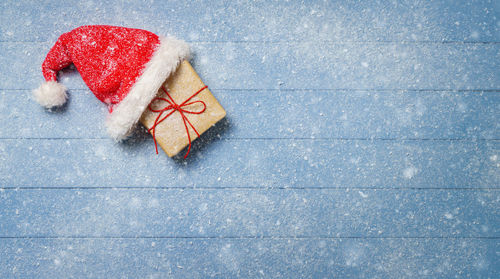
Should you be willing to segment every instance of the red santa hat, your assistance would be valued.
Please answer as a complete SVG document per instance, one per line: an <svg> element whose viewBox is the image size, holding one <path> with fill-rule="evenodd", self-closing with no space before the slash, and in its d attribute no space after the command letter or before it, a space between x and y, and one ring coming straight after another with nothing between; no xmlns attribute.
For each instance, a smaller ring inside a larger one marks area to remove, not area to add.
<svg viewBox="0 0 500 279"><path fill-rule="evenodd" d="M130 133L151 101L167 78L174 72L181 61L188 58L190 54L189 47L186 43L171 37L160 37L148 31L137 29L109 26L82 26L60 36L48 54L42 65L42 71L46 82L33 92L36 101L45 107L49 108L63 105L67 101L66 87L57 82L57 72L73 63L78 70L83 80L98 99L108 105L110 114L106 122L107 129L110 136L117 140L125 139Z"/></svg>

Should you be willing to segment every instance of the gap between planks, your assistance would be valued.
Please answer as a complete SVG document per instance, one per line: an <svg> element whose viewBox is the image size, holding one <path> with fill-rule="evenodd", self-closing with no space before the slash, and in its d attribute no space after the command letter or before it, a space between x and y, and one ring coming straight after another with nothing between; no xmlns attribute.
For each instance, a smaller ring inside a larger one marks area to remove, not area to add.
<svg viewBox="0 0 500 279"><path fill-rule="evenodd" d="M317 92L364 92L368 93L383 92L418 92L422 93L429 92L438 92L461 93L500 93L500 88L496 89L484 89L478 88L472 89L434 88L436 89L424 88L419 89L413 88L344 88L314 88L310 89L306 88L281 88L279 89L273 88L210 88L211 91L236 91L240 92L249 91L280 92L296 92L300 91ZM0 88L0 90L5 91L32 91L34 88ZM90 89L82 88L76 88L74 89L69 89L69 91L85 91L89 93Z"/></svg>
<svg viewBox="0 0 500 279"><path fill-rule="evenodd" d="M213 191L232 190L237 191L239 190L244 191L248 190L263 191L286 190L307 190L305 191L314 190L349 191L352 190L390 190L425 191L433 190L436 191L492 191L500 190L500 187L479 187L475 188L471 187L402 187L325 187L313 186L309 187L303 186L299 187L295 186L288 187L284 186L272 187L250 187L246 186L238 187L223 186L219 187L211 186L172 186L168 187L158 186L144 186L146 187L134 186L129 187L123 186L118 187L108 186L98 186L94 187L90 186L56 186L52 187L48 186L44 187L36 186L22 186L18 187L14 186L0 187L0 191L4 191L8 190L12 191L25 190L135 190L143 190L147 191L152 190L164 191L169 190L194 190L205 191L203 190Z"/></svg>
<svg viewBox="0 0 500 279"><path fill-rule="evenodd" d="M486 239L495 240L500 239L500 236L476 236L478 237L470 236L415 236L411 237L401 236L0 236L0 240L7 239L190 239L195 240L218 239L231 239L252 240L256 239L275 240L283 239L290 240L320 240L350 239Z"/></svg>
<svg viewBox="0 0 500 279"><path fill-rule="evenodd" d="M290 43L294 44L307 43L324 43L340 45L345 44L415 44L489 44L491 45L500 44L500 41L469 41L447 40L436 41L430 40L411 41L409 40L405 41L389 40L347 40L343 41L327 40L309 40L304 40L223 40L211 41L207 40L203 41L185 40L187 43L194 44L215 44L219 43L224 44L228 43L243 44L277 44ZM0 43L32 43L36 44L49 43L54 43L54 41L16 40L0 40Z"/></svg>
<svg viewBox="0 0 500 279"><path fill-rule="evenodd" d="M500 141L500 139L494 138L490 139L484 138L339 138L317 137L300 137L292 138L278 137L242 138L233 137L227 138L221 137L217 140L232 141L269 141L273 140L278 141L331 141L366 141L370 142L381 141L407 142L422 141L427 141L470 142L493 142ZM79 140L100 141L100 140L107 141L111 139L108 137L97 137L93 138L71 137L34 137L0 137L0 141L3 140Z"/></svg>

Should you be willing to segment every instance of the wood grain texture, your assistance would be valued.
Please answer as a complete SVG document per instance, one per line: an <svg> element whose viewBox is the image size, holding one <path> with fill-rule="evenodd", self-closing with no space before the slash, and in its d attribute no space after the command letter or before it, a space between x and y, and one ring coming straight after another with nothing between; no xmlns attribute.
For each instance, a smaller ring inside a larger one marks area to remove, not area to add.
<svg viewBox="0 0 500 279"><path fill-rule="evenodd" d="M500 121L500 7L497 1L210 1L57 1L44 3L31 1L4 1L0 3L0 221L0 278L319 278L496 278L500 272ZM161 35L171 34L188 41L195 52L191 63L227 112L227 117L195 142L189 158L156 156L152 138L141 129L128 141L119 145L107 137L104 126L107 110L89 91L74 67L63 71L58 79L69 88L70 101L62 108L47 112L32 100L30 91L42 82L41 62L59 35L84 24L108 24L147 29Z"/></svg>
<svg viewBox="0 0 500 279"><path fill-rule="evenodd" d="M406 90L410 89L457 90L498 90L500 86L500 78L496 71L500 66L500 44L478 43L474 44L454 43L422 43L352 42L342 43L298 41L300 42L222 42L192 43L195 54L193 65L204 82L214 89L358 89L372 90L379 89ZM0 42L0 71L6 74L0 82L1 89L32 89L38 87L42 80L40 66L54 42L27 43L23 42ZM88 89L76 71L69 69L60 76L60 80L71 89ZM25 68L22 75L10 69L14 68ZM25 65L34 65L27 69Z"/></svg>
<svg viewBox="0 0 500 279"><path fill-rule="evenodd" d="M496 237L500 231L498 191L445 190L385 189L192 189L39 189L5 190L0 195L0 201L3 205L0 227L4 237L123 237L127 238L196 237L224 238L291 237L354 237L358 238L389 237L474 237Z"/></svg>
<svg viewBox="0 0 500 279"><path fill-rule="evenodd" d="M187 162L179 158L172 160L165 156L156 155L153 142L150 138L142 141L138 138L125 144L117 145L108 139L12 139L0 141L3 167L0 171L0 184L11 187L49 187L53 186L108 187L222 187L282 188L289 187L315 188L334 187L348 188L352 187L375 188L498 188L500 180L498 162L494 157L500 150L500 141L444 141L328 140L271 140L267 139L221 140L215 135L205 134L194 145Z"/></svg>
<svg viewBox="0 0 500 279"><path fill-rule="evenodd" d="M89 238L80 239L52 238L11 238L0 240L0 263L2 267L0 273L1 277L30 277L42 275L47 278L75 277L96 278L106 277L187 278L224 278L228 277L245 278L292 278L305 276L319 278L332 276L366 278L467 277L495 278L497 274L495 265L500 260L497 252L500 247L497 239L459 238L315 238L308 239L292 238L273 238L269 239L255 238L152 238L117 238L113 239Z"/></svg>
<svg viewBox="0 0 500 279"><path fill-rule="evenodd" d="M247 139L251 138L270 139L376 139L394 140L409 139L438 140L469 140L500 139L499 116L500 93L491 91L453 92L449 91L418 91L412 90L398 91L308 90L222 90L216 89L211 91L229 114L218 130L221 138L228 139ZM30 90L2 90L0 94L0 139L13 138L82 138L107 139L104 123L107 112L104 105L97 100L89 90L71 90L67 106L60 110L48 111L32 101Z"/></svg>
<svg viewBox="0 0 500 279"><path fill-rule="evenodd" d="M419 41L498 42L500 38L498 30L498 2L489 0L457 1L452 0L426 1L416 1L406 0L393 2L377 1L312 1L308 2L292 1L284 3L280 1L254 1L250 4L244 0L222 2L206 0L190 1L186 3L179 1L137 1L116 2L105 4L89 1L54 1L35 6L32 1L4 1L1 5L2 19L7 23L15 22L20 24L1 24L1 40L30 42L35 41L53 41L62 33L82 25L97 24L122 25L139 28L145 28L157 33L167 32L192 41L315 41L319 39L329 41Z"/></svg>

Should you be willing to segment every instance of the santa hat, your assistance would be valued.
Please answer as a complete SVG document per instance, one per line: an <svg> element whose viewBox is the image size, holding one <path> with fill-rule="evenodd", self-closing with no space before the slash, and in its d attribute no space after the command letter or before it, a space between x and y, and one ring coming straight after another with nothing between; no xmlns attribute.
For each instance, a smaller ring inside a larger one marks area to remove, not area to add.
<svg viewBox="0 0 500 279"><path fill-rule="evenodd" d="M46 82L33 92L37 102L48 108L60 106L66 102L67 98L65 86L57 82L57 72L73 63L79 71L83 80L98 99L108 105L110 113L106 123L108 133L117 140L125 139L130 133L151 101L167 78L174 72L181 61L189 56L189 46L184 42L171 37L160 37L148 31L137 29L109 26L82 26L60 36L55 44L49 52L42 66L42 71Z"/></svg>

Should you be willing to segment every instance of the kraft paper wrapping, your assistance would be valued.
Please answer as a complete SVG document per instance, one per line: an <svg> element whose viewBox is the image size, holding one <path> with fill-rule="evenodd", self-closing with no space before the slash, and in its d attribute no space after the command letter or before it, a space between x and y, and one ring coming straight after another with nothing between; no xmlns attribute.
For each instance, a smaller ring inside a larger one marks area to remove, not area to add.
<svg viewBox="0 0 500 279"><path fill-rule="evenodd" d="M157 142L169 157L175 156L187 146L189 145L189 141L182 117L180 111L176 111L160 123L155 128L155 137ZM179 105L199 90L205 86L205 85L188 61L182 61L176 72L167 79L163 85L167 90L174 101ZM196 114L186 113L184 114L194 126L200 135L226 116L226 113L224 109L210 92L207 87L188 102L198 101L202 101L206 104L206 108L204 112L200 114ZM159 113L152 112L148 107L143 114L140 121L149 130L154 124ZM150 104L152 109L162 109L169 104L162 101L154 101ZM184 107L186 110L199 111L203 109L203 104L197 103ZM197 138L196 132L188 125L188 129L192 142ZM157 97L169 99L160 87ZM172 110L170 110L162 113L162 118Z"/></svg>

